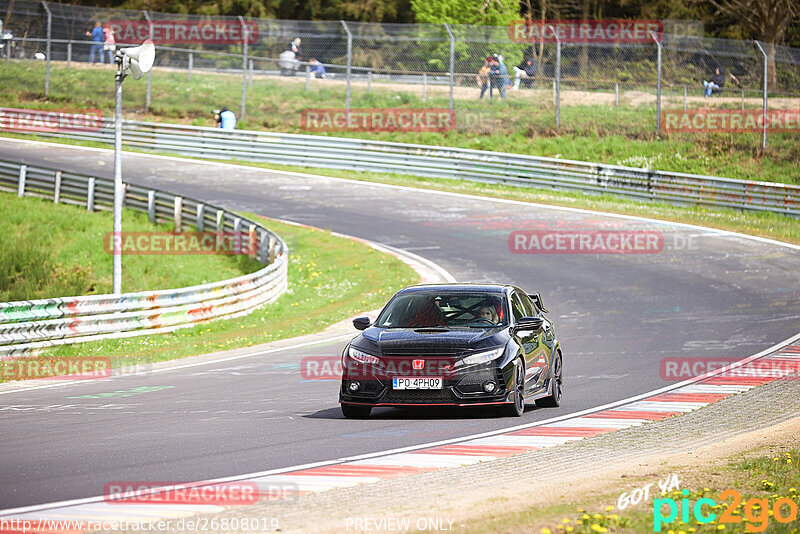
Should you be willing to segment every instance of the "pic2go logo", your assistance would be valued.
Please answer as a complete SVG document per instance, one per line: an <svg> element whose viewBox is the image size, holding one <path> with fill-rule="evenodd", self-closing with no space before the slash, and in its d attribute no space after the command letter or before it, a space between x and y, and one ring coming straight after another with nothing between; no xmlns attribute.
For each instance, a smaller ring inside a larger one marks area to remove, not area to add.
<svg viewBox="0 0 800 534"><path fill-rule="evenodd" d="M768 525L771 511L772 516L777 522L787 524L798 519L798 504L793 500L787 497L776 499L770 511L768 498L751 498L745 503L743 517L735 514L741 503L741 496L738 491L731 489L723 491L720 495L720 500L725 501L731 497L732 502L728 503L725 511L718 516L710 511L718 504L712 498L699 498L692 507L688 498L689 491L685 489L681 491L684 496L680 501L680 505L673 498L655 498L653 502L654 514L654 532L662 532L662 525L670 525L676 520L679 512L681 513L681 523L689 523L690 507L698 524L708 524L718 519L718 523L722 524L726 523L741 524L744 518L746 532L764 532ZM668 516L664 516L664 507L669 509Z"/></svg>

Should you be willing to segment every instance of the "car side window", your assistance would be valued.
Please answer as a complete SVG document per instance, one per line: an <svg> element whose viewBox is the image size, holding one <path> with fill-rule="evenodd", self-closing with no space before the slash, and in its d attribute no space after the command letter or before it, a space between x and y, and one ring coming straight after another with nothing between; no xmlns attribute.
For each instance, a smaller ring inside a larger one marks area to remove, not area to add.
<svg viewBox="0 0 800 534"><path fill-rule="evenodd" d="M518 322L521 318L526 316L526 311L523 305L519 295L516 291L512 295L511 303L512 313L516 322Z"/></svg>

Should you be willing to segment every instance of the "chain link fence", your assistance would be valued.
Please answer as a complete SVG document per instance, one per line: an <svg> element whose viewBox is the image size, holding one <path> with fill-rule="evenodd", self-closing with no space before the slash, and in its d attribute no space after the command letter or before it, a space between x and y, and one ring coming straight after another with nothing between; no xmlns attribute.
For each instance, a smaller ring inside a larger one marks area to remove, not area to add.
<svg viewBox="0 0 800 534"><path fill-rule="evenodd" d="M318 132L302 120L305 109L344 110L349 121L352 110L398 108L428 108L448 110L454 119L450 129L477 134L500 134L523 131L530 135L579 134L614 134L649 140L663 133L662 116L665 112L709 108L736 110L800 110L800 50L750 41L703 38L692 32L680 33L681 25L664 24L664 32L637 42L620 43L537 41L517 42L508 28L425 24L378 24L337 21L299 21L211 17L84 7L27 0L0 1L3 29L2 56L5 63L44 62L44 95L71 82L65 77L51 77L51 70L101 68L87 62L100 56L107 64L114 52L90 35L97 21L111 24L118 46L138 44L152 34L157 46L156 63L144 91L145 111L155 112L190 101L202 102L210 113L222 93L226 104L253 128ZM488 58L498 55L508 71L496 77L481 71ZM767 132L742 135L742 142L766 146ZM202 74L203 85L190 91L179 83ZM164 80L155 96L150 85ZM201 122L208 117L187 117ZM713 79L718 87L706 88Z"/></svg>

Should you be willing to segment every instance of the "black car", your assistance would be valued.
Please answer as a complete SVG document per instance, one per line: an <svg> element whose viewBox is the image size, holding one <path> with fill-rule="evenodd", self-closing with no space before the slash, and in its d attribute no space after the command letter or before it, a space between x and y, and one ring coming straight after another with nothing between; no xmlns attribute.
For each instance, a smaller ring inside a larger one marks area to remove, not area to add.
<svg viewBox="0 0 800 534"><path fill-rule="evenodd" d="M512 285L438 284L412 286L399 291L386 305L373 324L367 316L353 320L355 328L363 331L346 346L342 355L342 379L339 399L343 414L349 418L366 418L375 406L469 406L496 405L501 414L521 417L527 401L535 401L537 406L555 407L560 404L562 393L562 355L560 346L539 294L529 294Z"/></svg>

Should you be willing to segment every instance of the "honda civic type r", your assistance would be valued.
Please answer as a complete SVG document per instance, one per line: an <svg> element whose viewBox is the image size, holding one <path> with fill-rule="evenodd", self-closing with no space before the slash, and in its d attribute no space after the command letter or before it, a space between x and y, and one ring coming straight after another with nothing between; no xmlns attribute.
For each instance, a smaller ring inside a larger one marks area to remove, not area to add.
<svg viewBox="0 0 800 534"><path fill-rule="evenodd" d="M522 416L526 401L534 401L538 407L558 407L562 394L562 353L553 325L546 316L547 312L538 293L529 294L512 285L438 284L412 286L399 291L386 305L373 324L367 316L354 319L354 327L363 331L346 346L342 355L342 377L339 401L344 415L349 418L366 418L375 406L476 406L495 405L501 415Z"/></svg>

